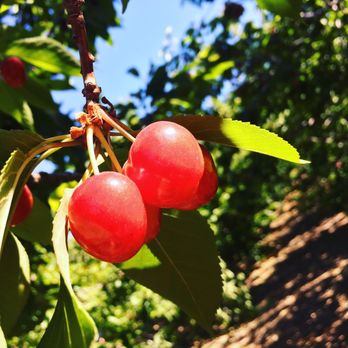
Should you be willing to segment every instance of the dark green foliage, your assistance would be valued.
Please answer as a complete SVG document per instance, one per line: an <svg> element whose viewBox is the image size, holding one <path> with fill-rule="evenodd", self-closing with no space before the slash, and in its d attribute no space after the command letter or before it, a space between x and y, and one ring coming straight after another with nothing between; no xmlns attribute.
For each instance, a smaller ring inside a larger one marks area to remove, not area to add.
<svg viewBox="0 0 348 348"><path fill-rule="evenodd" d="M136 129L152 121L182 114L208 114L251 123L277 133L300 150L303 158L311 161L310 165L300 166L229 147L207 145L216 159L220 181L218 194L210 204L199 211L206 218L214 232L219 253L224 261L223 272L226 284L220 315L214 322L214 333L218 333L253 316L252 302L244 283L245 274L255 261L265 256L259 245L280 202L290 192L296 190L302 207L305 211L318 209L347 211L347 168L348 158L346 142L348 128L347 65L347 0L336 2L307 0L292 12L268 8L275 13L266 13L261 28L247 22L238 35L235 30L242 11L241 5L228 2L222 15L188 30L176 55L168 62L151 67L146 86L134 92L128 104L117 105L118 114ZM156 257L143 269L121 269L93 260L71 242L70 251L72 283L78 298L95 321L99 331L99 347L125 346L136 347L154 346L156 341L161 347L189 347L195 339L206 338L208 334L173 304L134 282L129 276L180 303L167 288L171 278L156 287L154 280L143 275L161 269L167 279L168 262L158 266L155 261L163 259L163 252L154 242L148 246ZM32 61L28 61L29 83L14 96L0 83L0 128L32 128L45 137L66 133L73 122L67 115L61 115L58 105L52 102L49 90L71 88L68 80L70 72L62 76L46 69ZM58 294L59 280L51 248L22 241L30 258L32 274L31 294L12 337L8 337L9 346L37 346L52 315ZM19 14L0 13L0 19L7 15L14 17L17 27L0 26L0 53L2 59L14 40L38 36L44 31L66 47L75 47L66 23L61 1L40 1L30 5L18 1ZM97 36L109 40L108 29L119 24L112 0L86 2L86 17L89 39L92 49ZM51 158L59 171L72 170L82 173L84 169L84 151L75 150L61 150ZM30 147L27 138L23 149L19 143L27 133L16 133L11 143L7 141L9 133L2 131L0 138L0 155L1 167L17 145L25 153ZM76 313L69 291L63 288L56 318L61 308L70 309L72 318ZM24 155L18 151L9 165L13 167L11 181ZM220 288L212 285L215 305L207 309L210 318L218 299ZM38 194L47 201L51 188L46 188ZM52 207L61 196L60 187L51 201ZM192 313L192 302L185 309L200 321L199 315ZM133 68L128 71L136 77L140 74ZM163 237L166 241L171 231L169 227ZM216 258L210 260L213 268L217 268ZM145 116L142 120L137 117L139 109ZM32 139L32 145L41 142L40 138ZM199 249L191 253L200 259ZM191 0L197 4L213 1ZM176 238L184 239L185 229ZM43 229L38 235L48 239ZM124 11L129 1L122 1ZM5 184L3 193L11 190Z"/></svg>

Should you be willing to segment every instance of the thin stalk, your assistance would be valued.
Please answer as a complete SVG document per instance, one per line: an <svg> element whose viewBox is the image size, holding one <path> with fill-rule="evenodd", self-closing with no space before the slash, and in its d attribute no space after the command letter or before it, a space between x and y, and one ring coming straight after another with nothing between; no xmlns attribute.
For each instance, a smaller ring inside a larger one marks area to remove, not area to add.
<svg viewBox="0 0 348 348"><path fill-rule="evenodd" d="M110 117L101 107L100 109L101 115L104 121L106 122L114 128L121 134L130 141L133 142L135 141L135 137L134 137L127 131L121 126L117 123L120 121L117 122Z"/></svg>
<svg viewBox="0 0 348 348"><path fill-rule="evenodd" d="M105 138L102 132L99 128L95 127L94 129L94 133L104 148L107 152L111 160L112 164L118 172L122 173L122 168L113 150L110 145Z"/></svg>
<svg viewBox="0 0 348 348"><path fill-rule="evenodd" d="M45 139L44 143L48 143L60 141L68 140L72 140L71 136L69 135L71 134L64 134L66 135L61 135L52 137Z"/></svg>
<svg viewBox="0 0 348 348"><path fill-rule="evenodd" d="M98 174L100 173L96 158L94 150L94 142L93 137L94 133L93 126L88 126L86 132L87 147L90 160L90 162L91 162L94 174Z"/></svg>

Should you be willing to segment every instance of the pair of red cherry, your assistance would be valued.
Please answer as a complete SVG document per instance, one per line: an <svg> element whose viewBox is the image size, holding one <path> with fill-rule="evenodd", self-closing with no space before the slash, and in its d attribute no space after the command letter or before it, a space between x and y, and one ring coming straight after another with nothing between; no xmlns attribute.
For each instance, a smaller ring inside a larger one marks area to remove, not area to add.
<svg viewBox="0 0 348 348"><path fill-rule="evenodd" d="M26 75L25 66L22 60L17 57L12 56L4 59L0 64L0 71L5 83L11 87L15 88L19 88L23 87L26 81Z"/></svg>
<svg viewBox="0 0 348 348"><path fill-rule="evenodd" d="M112 262L123 262L136 254L144 243L148 242L157 236L160 226L160 208L172 208L186 210L195 209L209 201L216 193L218 182L216 170L212 157L204 147L200 146L195 138L186 128L171 122L159 121L148 126L139 133L131 147L128 160L124 165L123 174L112 172L104 172L89 178L75 190L69 202L68 215L71 230L78 243L90 254L102 260Z"/></svg>

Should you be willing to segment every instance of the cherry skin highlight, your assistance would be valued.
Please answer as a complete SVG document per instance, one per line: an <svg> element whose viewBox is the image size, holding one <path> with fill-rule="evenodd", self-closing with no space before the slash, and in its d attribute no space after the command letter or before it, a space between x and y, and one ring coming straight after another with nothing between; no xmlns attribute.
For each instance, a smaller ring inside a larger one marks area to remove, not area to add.
<svg viewBox="0 0 348 348"><path fill-rule="evenodd" d="M4 80L7 85L14 88L19 88L23 87L26 81L26 77L25 66L22 60L17 57L7 57L0 65L0 70Z"/></svg>
<svg viewBox="0 0 348 348"><path fill-rule="evenodd" d="M21 223L27 218L31 211L33 207L33 196L31 192L31 191L27 185L24 185L20 198L17 205L11 221L11 226L15 226Z"/></svg>
<svg viewBox="0 0 348 348"><path fill-rule="evenodd" d="M125 174L137 184L144 200L147 204L163 208L175 208L185 204L197 189L204 170L204 162L202 152L197 141L191 133L185 128L172 122L164 121L160 121L149 125L138 134L135 141L130 148L129 157L125 169Z"/></svg>
<svg viewBox="0 0 348 348"><path fill-rule="evenodd" d="M76 240L86 252L101 260L116 263L126 261L135 255L144 243L147 231L147 219L145 206L138 188L130 179L123 175L115 172L103 172L89 178L77 188L76 188L69 202L68 209L68 216L71 232Z"/></svg>
<svg viewBox="0 0 348 348"><path fill-rule="evenodd" d="M195 193L187 203L183 205L177 209L186 210L193 210L207 203L215 196L218 186L218 177L215 165L212 157L208 150L204 146L200 145L204 159L204 172L199 184L197 191Z"/></svg>

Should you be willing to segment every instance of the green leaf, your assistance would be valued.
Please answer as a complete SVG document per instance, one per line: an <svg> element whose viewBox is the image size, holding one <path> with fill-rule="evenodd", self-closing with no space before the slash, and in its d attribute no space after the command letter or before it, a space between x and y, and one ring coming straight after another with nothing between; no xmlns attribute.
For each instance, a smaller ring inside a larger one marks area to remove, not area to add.
<svg viewBox="0 0 348 348"><path fill-rule="evenodd" d="M81 306L75 295L73 295L62 278L61 277L61 282L57 305L54 313L47 329L38 346L38 348L73 348L77 347L82 348L89 348L96 334L95 326L93 321Z"/></svg>
<svg viewBox="0 0 348 348"><path fill-rule="evenodd" d="M4 242L6 239L6 235L11 222L12 217L26 179L33 169L37 164L39 160L27 161L25 156L21 151L17 150L12 153L10 158L6 163L1 172L0 179L0 257L2 252Z"/></svg>
<svg viewBox="0 0 348 348"><path fill-rule="evenodd" d="M257 0L258 5L262 8L267 10L275 14L277 14L281 16L295 16L299 14L301 8L302 0Z"/></svg>
<svg viewBox="0 0 348 348"><path fill-rule="evenodd" d="M155 267L160 265L160 262L157 257L154 256L151 251L147 245L144 245L141 249L134 257L127 261L123 263L122 263L121 267L123 270L132 269L143 269Z"/></svg>
<svg viewBox="0 0 348 348"><path fill-rule="evenodd" d="M135 77L140 77L140 73L139 73L138 69L137 69L134 67L130 68L127 70L127 74L128 73L134 76Z"/></svg>
<svg viewBox="0 0 348 348"><path fill-rule="evenodd" d="M7 237L3 254L0 261L0 299L0 315L2 328L5 334L8 335L14 327L23 308L26 303L29 294L30 272L29 258L24 248L17 238L11 233Z"/></svg>
<svg viewBox="0 0 348 348"><path fill-rule="evenodd" d="M4 112L12 117L20 124L24 127L28 129L34 129L34 122L32 113L30 108L26 101L18 94L16 90L8 86L2 81L0 81L0 111Z"/></svg>
<svg viewBox="0 0 348 348"><path fill-rule="evenodd" d="M203 76L203 79L207 81L214 80L216 80L222 76L225 71L231 69L235 65L233 61L224 61L226 62L222 62L214 66L208 73Z"/></svg>
<svg viewBox="0 0 348 348"><path fill-rule="evenodd" d="M9 223L10 218L11 218L10 214L11 206L14 196L16 187L18 180L18 172L21 166L25 159L25 155L19 150L15 150L11 155L2 170L0 176L0 256L1 256L5 240L6 240L6 234Z"/></svg>
<svg viewBox="0 0 348 348"><path fill-rule="evenodd" d="M195 137L200 140L231 146L250 151L256 152L288 161L302 164L310 162L301 159L297 150L286 141L276 134L246 122L224 118L209 116L190 116L177 116L166 119L168 120L177 123L185 127L192 132Z"/></svg>
<svg viewBox="0 0 348 348"><path fill-rule="evenodd" d="M22 4L26 3L27 0L5 0L1 2L6 5L11 5Z"/></svg>
<svg viewBox="0 0 348 348"><path fill-rule="evenodd" d="M122 13L125 13L126 10L129 2L129 0L121 0L122 4Z"/></svg>
<svg viewBox="0 0 348 348"><path fill-rule="evenodd" d="M11 227L11 231L21 238L28 241L33 242L37 242L42 244L47 245L51 243L52 233L52 218L50 210L43 202L36 197L34 197L34 205L32 210L29 216L20 224L12 228Z"/></svg>
<svg viewBox="0 0 348 348"><path fill-rule="evenodd" d="M40 144L43 139L34 133L23 131L10 131L0 130L0 145L4 145L0 154L0 163L1 165L6 155L8 157L1 171L0 176L0 256L1 256L3 245L15 206L17 202L25 180L40 160L36 159L29 160L24 153L36 145ZM12 153L8 156L8 151L12 151Z"/></svg>
<svg viewBox="0 0 348 348"><path fill-rule="evenodd" d="M21 99L25 100L32 105L46 111L56 111L57 107L53 100L51 95L49 89L41 84L37 79L31 77L26 81L25 85L21 88L16 89L17 95L21 97Z"/></svg>
<svg viewBox="0 0 348 348"><path fill-rule="evenodd" d="M67 217L68 203L72 194L74 190L72 189L66 189L57 212L53 221L53 229L52 238L54 250L59 270L62 277L67 286L72 290L70 277L69 262L69 258L66 241L66 227Z"/></svg>
<svg viewBox="0 0 348 348"><path fill-rule="evenodd" d="M36 133L24 130L6 130L0 129L0 167L2 167L9 157L14 150L18 149L25 153L45 140Z"/></svg>
<svg viewBox="0 0 348 348"><path fill-rule="evenodd" d="M147 269L131 268L125 269L126 274L136 281L175 303L198 322L204 328L209 331L215 313L221 302L222 286L221 273L217 251L215 244L213 233L206 221L198 212L180 212L178 216L163 215L159 237L148 245L150 249L160 262L160 264Z"/></svg>
<svg viewBox="0 0 348 348"><path fill-rule="evenodd" d="M0 14L4 13L5 12L10 9L10 6L8 5L0 5ZM0 341L1 343L1 339Z"/></svg>
<svg viewBox="0 0 348 348"><path fill-rule="evenodd" d="M69 259L66 242L66 222L67 206L73 190L66 189L64 196L53 223L53 244L58 266L61 276L60 290L57 304L53 316L45 333L38 347L41 348L62 348L73 348L77 347L82 348L89 348L97 333L94 322L87 312L83 308L73 291L70 280Z"/></svg>
<svg viewBox="0 0 348 348"><path fill-rule="evenodd" d="M2 329L0 325L0 347L5 348L7 348L7 343Z"/></svg>
<svg viewBox="0 0 348 348"><path fill-rule="evenodd" d="M15 40L6 51L6 55L12 55L21 57L25 61L40 68L53 73L61 73L67 75L80 76L80 64L70 52L59 42L53 39L42 36L37 37L34 37Z"/></svg>

